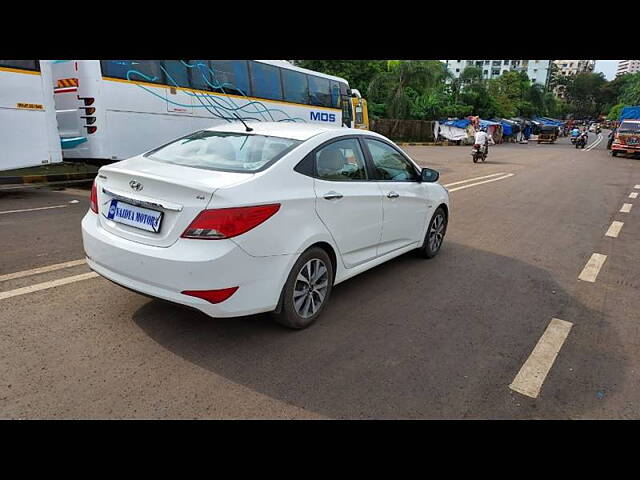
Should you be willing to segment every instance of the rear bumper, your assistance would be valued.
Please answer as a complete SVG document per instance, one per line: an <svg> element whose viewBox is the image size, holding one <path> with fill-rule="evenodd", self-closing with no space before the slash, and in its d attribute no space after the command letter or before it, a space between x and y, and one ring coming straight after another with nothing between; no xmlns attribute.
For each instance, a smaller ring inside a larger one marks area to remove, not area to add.
<svg viewBox="0 0 640 480"><path fill-rule="evenodd" d="M82 222L82 233L87 262L91 269L113 282L140 293L197 309L212 317L233 317L271 311L276 308L282 287L295 260L293 255L255 257L248 254L231 240L218 240L214 241L179 239L174 245L165 248L146 245L121 238L101 228L97 216L89 210ZM229 299L215 305L202 299L181 294L186 290L208 290L235 287L240 287Z"/></svg>
<svg viewBox="0 0 640 480"><path fill-rule="evenodd" d="M625 145L617 144L613 143L611 146L611 149L617 151L625 153L640 153L640 145Z"/></svg>

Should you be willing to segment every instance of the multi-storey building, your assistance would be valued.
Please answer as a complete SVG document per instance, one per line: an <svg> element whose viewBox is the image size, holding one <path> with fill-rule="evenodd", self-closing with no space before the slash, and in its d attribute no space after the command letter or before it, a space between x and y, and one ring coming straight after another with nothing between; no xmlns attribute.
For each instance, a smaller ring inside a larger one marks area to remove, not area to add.
<svg viewBox="0 0 640 480"><path fill-rule="evenodd" d="M620 60L618 66L616 76L619 76L623 74L630 73L635 73L640 71L640 60Z"/></svg>
<svg viewBox="0 0 640 480"><path fill-rule="evenodd" d="M594 71L595 65L595 60L554 60L554 63L557 68L558 76L561 77L567 77L579 74L580 73L589 73ZM554 92L560 99L565 97L565 85L556 85L554 88Z"/></svg>
<svg viewBox="0 0 640 480"><path fill-rule="evenodd" d="M579 73L586 73L593 72L595 65L595 60L554 60L554 64L557 66L559 75L568 76L575 75Z"/></svg>
<svg viewBox="0 0 640 480"><path fill-rule="evenodd" d="M457 79L467 66L474 66L482 69L483 78L490 79L498 77L507 71L522 71L526 72L531 81L546 86L548 85L550 70L551 60L442 60L450 71Z"/></svg>

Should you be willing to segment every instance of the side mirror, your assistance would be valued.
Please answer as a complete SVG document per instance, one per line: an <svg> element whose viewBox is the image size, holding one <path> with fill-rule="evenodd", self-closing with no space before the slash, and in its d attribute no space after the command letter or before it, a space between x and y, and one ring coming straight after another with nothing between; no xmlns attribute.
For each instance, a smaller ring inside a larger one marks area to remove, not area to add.
<svg viewBox="0 0 640 480"><path fill-rule="evenodd" d="M439 172L435 170L428 168L423 168L421 171L421 181L430 183L435 182L439 179Z"/></svg>

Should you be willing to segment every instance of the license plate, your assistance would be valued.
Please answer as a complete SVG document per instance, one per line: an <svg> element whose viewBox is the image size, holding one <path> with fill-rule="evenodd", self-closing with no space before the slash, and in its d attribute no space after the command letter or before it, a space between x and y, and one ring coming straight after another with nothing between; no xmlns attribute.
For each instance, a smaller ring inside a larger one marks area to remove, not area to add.
<svg viewBox="0 0 640 480"><path fill-rule="evenodd" d="M116 222L144 230L159 233L163 212L148 209L136 206L117 200L113 199L110 204L106 218Z"/></svg>

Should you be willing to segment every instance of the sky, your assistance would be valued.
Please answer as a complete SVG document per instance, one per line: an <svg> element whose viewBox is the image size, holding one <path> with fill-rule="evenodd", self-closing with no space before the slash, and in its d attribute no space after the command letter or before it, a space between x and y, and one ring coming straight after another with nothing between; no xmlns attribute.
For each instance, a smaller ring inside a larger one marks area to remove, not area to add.
<svg viewBox="0 0 640 480"><path fill-rule="evenodd" d="M619 60L596 60L594 72L596 73L600 72L604 73L607 80L614 80Z"/></svg>

